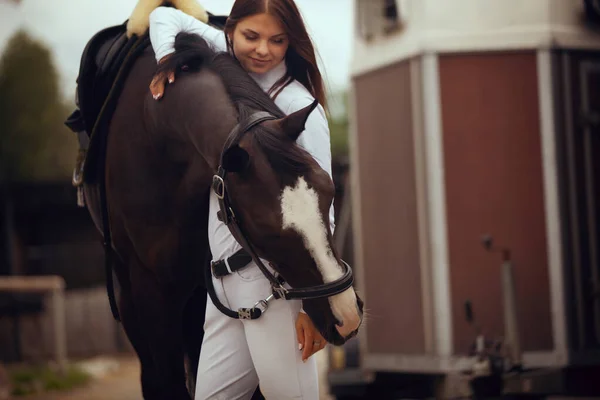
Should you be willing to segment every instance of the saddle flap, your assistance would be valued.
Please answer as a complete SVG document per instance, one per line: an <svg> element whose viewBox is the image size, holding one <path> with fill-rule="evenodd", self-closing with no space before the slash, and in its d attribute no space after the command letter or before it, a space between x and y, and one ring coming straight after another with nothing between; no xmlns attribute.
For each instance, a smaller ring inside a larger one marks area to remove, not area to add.
<svg viewBox="0 0 600 400"><path fill-rule="evenodd" d="M116 76L117 67L122 61L122 49L126 47L127 41L125 23L104 29L92 37L86 46L82 55L79 74L77 81L77 89L78 103L87 132L91 133L97 117Z"/></svg>

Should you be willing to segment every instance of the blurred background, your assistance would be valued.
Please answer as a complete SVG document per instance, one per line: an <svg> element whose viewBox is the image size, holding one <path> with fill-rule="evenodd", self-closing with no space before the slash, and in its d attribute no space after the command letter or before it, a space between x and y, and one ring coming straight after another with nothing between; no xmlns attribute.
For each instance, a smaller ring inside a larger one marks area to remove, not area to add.
<svg viewBox="0 0 600 400"><path fill-rule="evenodd" d="M600 396L600 156L600 1L589 0L296 0L317 48L328 89L336 197L336 246L356 272L356 288L368 305L369 317L357 338L340 347L318 353L323 399L475 398ZM77 192L70 181L79 150L77 136L63 124L76 107L75 92L83 48L99 30L126 22L137 0L0 0L0 363L0 394L43 399L140 399L137 361L121 326L113 320L107 301L101 240L85 208L77 207ZM234 0L201 0L206 9L215 15L227 15ZM69 360L69 373L54 373Z"/></svg>

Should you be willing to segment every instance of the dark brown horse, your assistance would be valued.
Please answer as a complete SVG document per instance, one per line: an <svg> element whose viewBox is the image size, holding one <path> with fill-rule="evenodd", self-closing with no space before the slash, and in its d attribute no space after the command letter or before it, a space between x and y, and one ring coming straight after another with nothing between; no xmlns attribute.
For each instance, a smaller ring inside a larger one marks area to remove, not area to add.
<svg viewBox="0 0 600 400"><path fill-rule="evenodd" d="M328 210L334 195L333 182L315 160L295 143L314 104L287 117L229 55L214 53L202 39L181 34L176 43L177 51L165 68L189 64L189 72L181 72L176 84L168 87L165 97L159 103L152 98L148 86L157 69L152 49L148 47L135 63L126 81L110 123L106 165L106 193L115 259L115 272L119 285L118 306L124 328L141 361L143 394L146 399L190 399L185 381L184 354L189 360L189 376L194 379L201 346L207 293L203 276L209 254L207 232L209 195L213 178L220 165L229 171L226 180L228 195L239 223L257 255L272 262L273 266L293 288L315 287L331 281L332 265L324 265L333 259L338 276L342 273L341 261L335 252L329 227ZM303 300L304 308L327 340L340 345L357 331L349 321L361 317L362 304L351 288L333 296ZM238 122L245 120L257 111L267 111L273 117L245 131L241 129L234 138L230 134ZM101 227L100 206L95 199L95 187L85 187L88 206L96 224ZM315 226L298 227L298 219L315 221ZM282 211L282 199L285 195L291 199L286 211ZM222 153L229 136L228 149Z"/></svg>

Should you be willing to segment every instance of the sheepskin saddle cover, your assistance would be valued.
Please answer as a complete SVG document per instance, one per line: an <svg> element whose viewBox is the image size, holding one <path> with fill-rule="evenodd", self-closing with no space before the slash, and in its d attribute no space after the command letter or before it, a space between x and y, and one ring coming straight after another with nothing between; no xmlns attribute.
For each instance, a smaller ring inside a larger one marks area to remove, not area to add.
<svg viewBox="0 0 600 400"><path fill-rule="evenodd" d="M135 35L141 36L146 32L149 26L149 16L153 10L160 6L169 4L187 14L203 22L208 23L208 14L202 5L201 5L195 0L139 0L129 19L127 26L127 33L128 37Z"/></svg>

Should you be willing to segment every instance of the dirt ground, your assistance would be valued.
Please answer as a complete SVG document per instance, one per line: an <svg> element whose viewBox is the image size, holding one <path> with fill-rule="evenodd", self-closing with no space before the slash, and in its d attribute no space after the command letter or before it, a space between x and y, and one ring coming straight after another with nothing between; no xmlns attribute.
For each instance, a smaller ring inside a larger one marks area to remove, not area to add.
<svg viewBox="0 0 600 400"><path fill-rule="evenodd" d="M85 387L75 389L69 392L55 393L40 395L19 397L19 399L28 400L143 400L141 393L139 381L139 363L136 357L122 357L110 359L111 367L109 371L96 378L89 384ZM328 394L325 376L328 363L326 351L322 351L317 354L320 376L320 383L321 391L320 400L333 400Z"/></svg>
<svg viewBox="0 0 600 400"><path fill-rule="evenodd" d="M114 358L116 367L102 376L93 379L87 386L75 389L69 392L51 393L41 395L19 397L24 400L128 400L143 400L139 383L139 363L136 357Z"/></svg>

